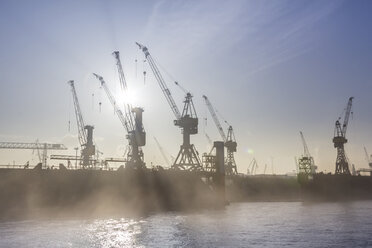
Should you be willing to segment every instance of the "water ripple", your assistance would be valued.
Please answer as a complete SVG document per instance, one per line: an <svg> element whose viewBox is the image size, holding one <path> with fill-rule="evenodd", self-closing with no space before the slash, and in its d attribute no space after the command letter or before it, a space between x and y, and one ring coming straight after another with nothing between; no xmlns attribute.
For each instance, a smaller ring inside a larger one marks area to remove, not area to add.
<svg viewBox="0 0 372 248"><path fill-rule="evenodd" d="M0 223L0 247L134 247L372 247L372 215L372 201L342 204L338 203L304 204L300 203L247 203L231 204L226 210L208 211L186 214L172 212L159 214L140 218L114 218L83 220L43 220L4 222Z"/></svg>

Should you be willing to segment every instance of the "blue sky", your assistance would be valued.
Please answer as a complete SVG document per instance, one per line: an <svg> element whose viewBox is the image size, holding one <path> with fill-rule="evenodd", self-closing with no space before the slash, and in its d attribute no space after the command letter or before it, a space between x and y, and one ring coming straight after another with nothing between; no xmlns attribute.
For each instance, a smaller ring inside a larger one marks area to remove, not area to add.
<svg viewBox="0 0 372 248"><path fill-rule="evenodd" d="M95 126L95 141L106 157L119 156L125 149L124 131L92 73L103 75L114 94L119 94L119 85L112 51L120 50L129 87L132 92L133 104L145 107L144 122L149 144L144 149L146 163L165 164L152 137L156 136L168 154L175 156L181 142L180 130L172 124L174 118L149 67L142 63L143 55L135 45L135 41L145 44L161 67L167 69L163 73L178 105L182 108L183 92L171 83L176 80L193 93L195 105L200 119L199 132L192 140L201 154L208 151L208 143L203 130L213 139L220 138L209 114L205 123L207 110L202 99L203 94L207 95L219 112L233 125L238 144L236 158L240 172L244 172L254 156L259 164L258 172L262 171L266 162L269 166L273 157L275 174L295 170L294 158L303 152L298 130L303 131L312 154L321 170L334 171L336 152L331 142L335 121L345 107L349 96L355 96L353 115L348 132L349 142L346 147L349 159L358 167L366 167L363 145L372 152L372 102L370 96L372 89L372 30L372 1L299 1L0 1L0 65L1 73L0 96L0 136L3 141L31 142L35 140L64 143L70 148L68 153L75 154L72 148L78 145L76 126L68 80L74 79L85 121ZM1 152L1 163L37 161L30 151ZM142 74L143 68L148 72L145 84ZM102 101L102 112L98 110L98 101ZM70 119L72 124L69 132L67 123ZM136 73L135 59L139 60Z"/></svg>

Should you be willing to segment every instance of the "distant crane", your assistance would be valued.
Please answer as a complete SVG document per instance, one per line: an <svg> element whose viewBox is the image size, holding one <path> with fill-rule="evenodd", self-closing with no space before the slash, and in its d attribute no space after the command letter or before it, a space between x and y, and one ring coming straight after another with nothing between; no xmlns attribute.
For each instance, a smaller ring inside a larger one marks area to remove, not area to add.
<svg viewBox="0 0 372 248"><path fill-rule="evenodd" d="M205 135L205 136L208 141L209 145L213 146L213 141L212 140L206 132Z"/></svg>
<svg viewBox="0 0 372 248"><path fill-rule="evenodd" d="M190 143L190 136L198 133L198 120L193 102L191 93L187 92L185 97L183 110L181 114L158 68L148 50L146 47L136 42L138 46L143 52L147 61L148 62L159 85L170 107L176 118L176 120L174 120L174 124L182 129L183 137L183 143L180 147L180 150L171 168L191 171L202 170L201 162L198 156L198 153L193 144Z"/></svg>
<svg viewBox="0 0 372 248"><path fill-rule="evenodd" d="M221 136L227 149L227 156L225 160L225 171L226 175L236 175L237 173L237 168L236 163L234 158L234 154L237 150L237 143L235 140L233 129L231 125L229 125L228 130L227 137L225 134L217 116L214 108L209 100L207 96L203 95L203 97L210 113Z"/></svg>
<svg viewBox="0 0 372 248"><path fill-rule="evenodd" d="M340 122L341 116L335 123L335 127L334 136L333 140L334 146L337 150L336 167L335 174L343 174L348 175L352 174L350 172L348 160L345 153L344 144L346 144L348 140L346 138L346 134L347 128L352 106L352 103L353 97L350 97L348 101L345 113L344 121L342 127Z"/></svg>
<svg viewBox="0 0 372 248"><path fill-rule="evenodd" d="M0 149L30 149L35 150L35 149L39 150L43 150L42 157L42 168L46 168L47 166L47 150L67 150L67 149L63 144L59 144L39 143L38 141L34 143L16 142L0 142Z"/></svg>
<svg viewBox="0 0 372 248"><path fill-rule="evenodd" d="M253 158L249 165L247 169L247 173L248 175L252 175L256 174L256 171L258 167L258 164L255 158Z"/></svg>
<svg viewBox="0 0 372 248"><path fill-rule="evenodd" d="M168 158L165 153L163 148L160 144L159 142L156 138L155 136L154 139L162 155L164 160L168 166L171 166L171 164Z"/></svg>
<svg viewBox="0 0 372 248"><path fill-rule="evenodd" d="M95 146L93 143L93 131L94 127L90 125L85 125L84 122L79 103L73 79L68 82L70 86L73 98L75 112L77 124L78 133L78 137L81 148L81 155L82 159L81 163L84 169L88 168L92 168L93 164L93 160L92 158L95 154Z"/></svg>
<svg viewBox="0 0 372 248"><path fill-rule="evenodd" d="M304 150L303 154L302 155L298 160L298 165L299 173L303 173L308 175L313 174L315 174L316 170L317 167L315 166L313 157L311 156L307 145L303 134L300 130L300 134Z"/></svg>
<svg viewBox="0 0 372 248"><path fill-rule="evenodd" d="M372 153L370 156L368 153L366 147L364 147L365 155L365 157L368 163L369 168L372 169Z"/></svg>
<svg viewBox="0 0 372 248"><path fill-rule="evenodd" d="M366 147L364 147L364 149L366 157L367 163L368 161L369 169L368 167L371 177L372 175L372 153L369 157L368 154Z"/></svg>
<svg viewBox="0 0 372 248"><path fill-rule="evenodd" d="M140 108L132 108L130 112L124 115L121 109L117 106L116 101L114 97L108 88L102 76L94 73L92 74L100 81L101 85L114 109L115 112L121 122L127 133L126 137L129 143L129 148L127 154L126 167L140 169L145 168L144 155L141 146L145 145L145 133L142 126L142 114L143 110ZM133 123L137 123L134 126Z"/></svg>

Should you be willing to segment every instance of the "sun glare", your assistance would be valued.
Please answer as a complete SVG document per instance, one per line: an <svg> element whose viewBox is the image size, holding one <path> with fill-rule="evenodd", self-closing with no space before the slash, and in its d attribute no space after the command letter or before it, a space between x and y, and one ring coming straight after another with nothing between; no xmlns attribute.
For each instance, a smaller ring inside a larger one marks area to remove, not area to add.
<svg viewBox="0 0 372 248"><path fill-rule="evenodd" d="M124 95L124 100L127 104L128 103L133 106L137 106L139 103L139 94L137 90L133 89L128 89L128 90Z"/></svg>

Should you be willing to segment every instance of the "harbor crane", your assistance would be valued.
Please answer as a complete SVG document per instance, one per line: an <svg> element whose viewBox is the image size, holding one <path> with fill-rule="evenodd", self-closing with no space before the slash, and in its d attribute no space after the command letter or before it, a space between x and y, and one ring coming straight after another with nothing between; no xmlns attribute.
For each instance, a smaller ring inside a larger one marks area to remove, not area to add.
<svg viewBox="0 0 372 248"><path fill-rule="evenodd" d="M127 106L126 107L125 112L132 126L132 134L134 140L138 147L139 146L144 146L146 143L146 133L144 129L143 124L142 117L143 109L138 107L133 107L129 104L127 104L123 103ZM125 94L128 92L127 85L122 65L120 58L120 54L119 51L115 51L114 50L113 55L115 57L121 88L124 99L124 103L125 102ZM140 167L145 167L145 164L143 162L143 152L141 151L142 155L142 159L135 162L136 165L138 163Z"/></svg>
<svg viewBox="0 0 372 248"><path fill-rule="evenodd" d="M125 95L128 91L125 77L124 72L120 58L120 54L119 51L115 51L112 53L115 58L119 77L120 84L124 102L124 110L125 118L129 126L129 130L127 129L128 136L130 145L128 150L126 167L139 169L146 167L144 161L144 155L141 146L144 146L146 143L146 134L143 125L142 117L143 109L138 107L133 107L128 103L126 103Z"/></svg>
<svg viewBox="0 0 372 248"><path fill-rule="evenodd" d="M148 48L136 42L136 43L140 49L144 54L146 59L149 64L158 83L170 107L176 118L176 120L174 120L174 124L182 129L183 138L183 142L181 146L180 145L180 150L172 166L173 169L180 170L197 171L202 169L201 163L199 158L198 153L194 145L190 143L190 136L198 133L198 119L192 99L193 95L189 92L187 92L185 97L183 110L181 114L180 112L157 66L149 52Z"/></svg>
<svg viewBox="0 0 372 248"><path fill-rule="evenodd" d="M168 166L171 166L170 162L168 158L165 153L164 149L163 148L160 144L156 137L153 137L158 147L158 148L160 151L162 155L164 160Z"/></svg>
<svg viewBox="0 0 372 248"><path fill-rule="evenodd" d="M349 118L351 113L353 96L352 98L351 96L348 101L345 113L344 121L342 125L342 127L340 122L341 116L335 123L335 127L334 136L333 140L334 146L337 150L336 167L335 174L338 174L351 175L349 167L348 159L347 159L344 147L348 140L346 138L346 133L348 125Z"/></svg>
<svg viewBox="0 0 372 248"><path fill-rule="evenodd" d="M304 150L303 154L302 155L298 160L298 167L299 173L303 173L307 175L315 174L317 168L314 163L314 160L310 153L302 131L300 131L300 134Z"/></svg>
<svg viewBox="0 0 372 248"><path fill-rule="evenodd" d="M94 127L90 125L85 125L84 122L79 103L74 83L73 79L68 82L70 86L73 98L75 112L77 124L78 133L78 137L81 148L81 155L82 159L80 163L84 169L91 168L92 168L94 162L92 158L94 156L96 151L95 146L93 143L93 131Z"/></svg>
<svg viewBox="0 0 372 248"><path fill-rule="evenodd" d="M16 142L0 142L0 149L23 149L42 150L42 158L41 165L42 163L42 168L46 168L47 166L47 151L50 150L67 150L67 149L63 144L59 144L39 143L38 141L34 143Z"/></svg>
<svg viewBox="0 0 372 248"><path fill-rule="evenodd" d="M145 134L142 123L142 116L143 108L132 108L124 106L127 111L130 110L130 112L125 112L125 115L117 104L115 99L106 84L102 76L94 73L93 74L99 81L115 111L115 112L127 133L126 137L129 143L126 162L126 168L142 169L146 167L144 161L144 155L141 146L145 146Z"/></svg>
<svg viewBox="0 0 372 248"><path fill-rule="evenodd" d="M365 157L365 158L368 163L368 168L362 168L357 170L356 173L358 175L360 175L361 172L368 173L369 173L371 177L372 175L372 155L369 155L367 151L366 147L364 147Z"/></svg>
<svg viewBox="0 0 372 248"><path fill-rule="evenodd" d="M258 167L258 165L257 161L254 157L248 166L247 171L248 176L249 175L255 175Z"/></svg>
<svg viewBox="0 0 372 248"><path fill-rule="evenodd" d="M225 160L225 169L226 175L236 175L237 173L237 168L236 163L234 158L234 154L237 150L237 142L236 142L232 126L230 125L229 124L227 135L225 133L216 114L215 110L208 98L207 96L203 95L203 97L210 113L219 132L224 142L225 146L227 150L227 156Z"/></svg>
<svg viewBox="0 0 372 248"><path fill-rule="evenodd" d="M370 169L372 169L372 155L369 155L365 146L364 148L366 159L368 163Z"/></svg>

